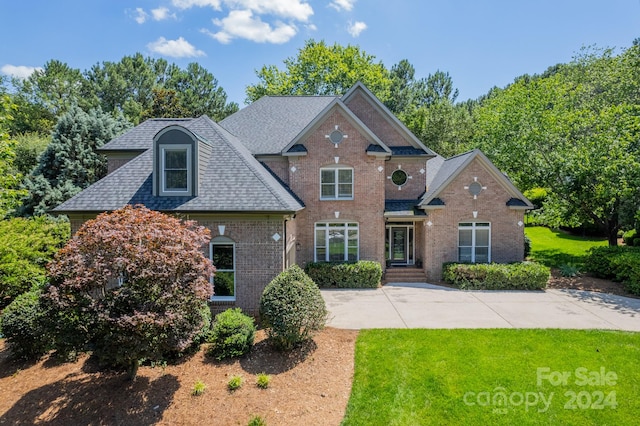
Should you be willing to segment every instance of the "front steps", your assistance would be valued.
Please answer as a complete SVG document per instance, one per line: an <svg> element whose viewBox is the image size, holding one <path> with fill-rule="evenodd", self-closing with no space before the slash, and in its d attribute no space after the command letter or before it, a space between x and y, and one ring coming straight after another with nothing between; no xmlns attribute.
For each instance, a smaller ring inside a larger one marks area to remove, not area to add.
<svg viewBox="0 0 640 426"><path fill-rule="evenodd" d="M413 266L396 267L392 266L387 268L384 274L383 281L384 284L393 282L400 283L426 283L426 277L424 269Z"/></svg>

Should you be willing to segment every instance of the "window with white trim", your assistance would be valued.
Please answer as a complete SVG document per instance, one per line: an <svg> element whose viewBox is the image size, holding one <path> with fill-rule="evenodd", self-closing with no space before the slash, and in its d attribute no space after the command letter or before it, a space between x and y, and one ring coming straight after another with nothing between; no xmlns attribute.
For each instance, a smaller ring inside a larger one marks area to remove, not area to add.
<svg viewBox="0 0 640 426"><path fill-rule="evenodd" d="M321 189L320 198L322 200L326 200L345 199L349 200L353 199L353 168L347 168L333 167L331 168L322 168L320 171L320 185Z"/></svg>
<svg viewBox="0 0 640 426"><path fill-rule="evenodd" d="M216 269L212 282L214 289L214 294L211 300L227 300L231 301L235 300L236 271L235 250L235 241L223 236L219 236L212 239L210 246L210 258Z"/></svg>
<svg viewBox="0 0 640 426"><path fill-rule="evenodd" d="M189 195L191 191L191 145L161 145L161 193L167 195Z"/></svg>
<svg viewBox="0 0 640 426"><path fill-rule="evenodd" d="M354 261L359 260L359 228L358 223L316 223L315 228L315 244L314 257L316 262L331 262Z"/></svg>
<svg viewBox="0 0 640 426"><path fill-rule="evenodd" d="M491 248L490 243L491 239L490 232L490 223L480 222L467 222L465 223L459 223L458 248L458 261L470 263L489 263L491 260Z"/></svg>

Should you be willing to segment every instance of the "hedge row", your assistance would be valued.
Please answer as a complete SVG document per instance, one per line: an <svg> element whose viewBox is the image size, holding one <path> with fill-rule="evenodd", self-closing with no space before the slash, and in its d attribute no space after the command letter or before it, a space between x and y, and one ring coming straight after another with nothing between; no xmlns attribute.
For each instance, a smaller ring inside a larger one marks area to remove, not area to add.
<svg viewBox="0 0 640 426"><path fill-rule="evenodd" d="M443 264L443 280L462 289L512 290L533 290L546 288L550 275L550 269L546 266L530 262L507 264L471 264L449 263Z"/></svg>
<svg viewBox="0 0 640 426"><path fill-rule="evenodd" d="M377 288L380 283L382 275L382 268L379 262L360 260L362 261L347 263L334 263L318 262L306 264L305 271L320 288Z"/></svg>
<svg viewBox="0 0 640 426"><path fill-rule="evenodd" d="M636 295L640 295L640 247L606 246L608 247L595 247L590 249L585 262L585 269L597 277L609 279L623 283L629 292Z"/></svg>

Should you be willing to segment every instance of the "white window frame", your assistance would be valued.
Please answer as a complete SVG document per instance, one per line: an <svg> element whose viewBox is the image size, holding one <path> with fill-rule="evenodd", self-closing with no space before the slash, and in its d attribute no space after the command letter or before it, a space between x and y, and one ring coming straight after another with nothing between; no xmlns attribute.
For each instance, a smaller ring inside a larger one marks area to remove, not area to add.
<svg viewBox="0 0 640 426"><path fill-rule="evenodd" d="M160 144L161 165L160 174L161 179L160 186L160 191L162 195L191 195L192 187L192 149L191 145L177 144ZM167 189L166 186L166 151L182 151L186 152L186 179L187 185L186 189Z"/></svg>
<svg viewBox="0 0 640 426"><path fill-rule="evenodd" d="M233 272L233 296L215 296L215 278L213 275L210 279L211 284L214 286L214 293L210 300L213 301L235 301L237 292L237 281L236 245L234 241L225 237L216 237L209 243L209 258L213 263L213 246L226 246L231 245L233 249L233 269L220 269L216 267L216 272Z"/></svg>
<svg viewBox="0 0 640 426"><path fill-rule="evenodd" d="M320 169L320 174L319 178L320 184L320 200L354 200L354 169L351 167L337 166L339 167L324 167ZM328 171L334 172L334 183L323 183L323 173ZM345 185L347 184L351 185L351 191L349 196L341 196L339 190L339 185ZM351 177L350 182L339 182L340 171L346 171L344 170L351 172ZM323 187L328 186L333 185L334 195L330 196L323 195Z"/></svg>
<svg viewBox="0 0 640 426"><path fill-rule="evenodd" d="M476 263L476 248L487 248L487 263L491 262L491 222L461 222L458 226L458 242L457 247L458 249L457 256L460 263L460 248L471 248L471 263ZM479 230L488 230L488 246L478 246L476 242L477 232ZM471 230L472 240L471 245L460 246L460 230Z"/></svg>
<svg viewBox="0 0 640 426"><path fill-rule="evenodd" d="M330 231L331 229L344 231L344 258L337 262L358 261L359 259L359 250L360 246L359 239L359 224L355 222L321 222L315 224L314 231L314 262L330 262L330 238ZM324 249L325 253L323 259L318 257L318 231L324 232ZM349 241L355 241L356 245L356 259L349 259ZM349 238L349 231L356 231L356 236L355 240Z"/></svg>

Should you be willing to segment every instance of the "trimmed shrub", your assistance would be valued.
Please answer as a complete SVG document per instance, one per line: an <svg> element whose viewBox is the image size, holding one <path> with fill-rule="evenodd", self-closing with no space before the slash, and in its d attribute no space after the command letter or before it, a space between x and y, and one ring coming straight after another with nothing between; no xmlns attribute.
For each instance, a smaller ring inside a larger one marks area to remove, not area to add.
<svg viewBox="0 0 640 426"><path fill-rule="evenodd" d="M13 356L20 359L36 359L48 352L52 346L51 339L43 326L45 315L40 303L40 291L29 291L15 298L13 302L4 309L0 318L0 331L6 338Z"/></svg>
<svg viewBox="0 0 640 426"><path fill-rule="evenodd" d="M628 292L636 295L640 295L640 247L612 246L614 247L595 247L589 250L585 263L585 268L595 276L612 280L623 283Z"/></svg>
<svg viewBox="0 0 640 426"><path fill-rule="evenodd" d="M240 308L233 308L216 315L212 330L210 341L212 344L206 354L220 360L227 358L238 357L247 354L251 349L254 343L255 334L256 330L253 319L243 313Z"/></svg>
<svg viewBox="0 0 640 426"><path fill-rule="evenodd" d="M356 262L339 263L317 262L306 264L305 271L314 282L321 288L378 288L382 275L382 268L379 262L372 261L360 261Z"/></svg>
<svg viewBox="0 0 640 426"><path fill-rule="evenodd" d="M284 350L290 349L299 344L312 338L314 333L323 328L328 315L324 301L318 287L314 282L299 266L294 265L281 273L266 286L260 301L260 315L270 341L277 347Z"/></svg>
<svg viewBox="0 0 640 426"><path fill-rule="evenodd" d="M546 266L531 262L520 262L522 263L502 264L493 263L489 264L474 264L444 263L443 268L443 280L462 289L512 290L534 290L546 288L550 275L550 269Z"/></svg>
<svg viewBox="0 0 640 426"><path fill-rule="evenodd" d="M630 246L635 246L635 240L639 237L638 233L636 229L632 229L623 233L622 238L625 245Z"/></svg>

